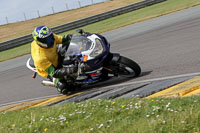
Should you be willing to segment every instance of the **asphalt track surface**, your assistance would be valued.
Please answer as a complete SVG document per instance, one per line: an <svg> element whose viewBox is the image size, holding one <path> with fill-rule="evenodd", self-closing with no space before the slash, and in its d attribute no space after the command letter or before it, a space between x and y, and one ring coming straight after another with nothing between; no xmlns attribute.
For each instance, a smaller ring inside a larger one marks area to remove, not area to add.
<svg viewBox="0 0 200 133"><path fill-rule="evenodd" d="M126 81L127 82L133 82L153 79L179 75L183 75L192 73L196 73L200 72L200 6L196 7L185 10L156 18L140 23L121 28L110 32L102 34L105 35L111 43L111 51L119 53L136 61L140 65L142 69L142 73L140 77ZM33 73L27 69L25 65L26 61L30 55L29 55L0 63L0 105L8 103L30 99L36 99L42 97L49 97L58 94L55 88L42 86L40 83L42 79L39 75L36 79L32 79L31 77Z"/></svg>

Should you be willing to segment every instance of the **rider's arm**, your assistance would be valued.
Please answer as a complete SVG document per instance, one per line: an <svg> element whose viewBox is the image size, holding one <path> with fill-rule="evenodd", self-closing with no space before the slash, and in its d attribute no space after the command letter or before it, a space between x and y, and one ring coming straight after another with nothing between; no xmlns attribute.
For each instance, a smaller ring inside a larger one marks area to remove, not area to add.
<svg viewBox="0 0 200 133"><path fill-rule="evenodd" d="M54 34L54 36L56 44L61 44L65 45L70 43L72 35L70 34L61 36Z"/></svg>
<svg viewBox="0 0 200 133"><path fill-rule="evenodd" d="M66 46L67 46L68 49L68 46L70 43L72 36L71 34L61 36L54 34L54 36L56 44L62 44L62 48Z"/></svg>
<svg viewBox="0 0 200 133"><path fill-rule="evenodd" d="M54 36L56 44L62 44L62 36L55 34L54 35Z"/></svg>

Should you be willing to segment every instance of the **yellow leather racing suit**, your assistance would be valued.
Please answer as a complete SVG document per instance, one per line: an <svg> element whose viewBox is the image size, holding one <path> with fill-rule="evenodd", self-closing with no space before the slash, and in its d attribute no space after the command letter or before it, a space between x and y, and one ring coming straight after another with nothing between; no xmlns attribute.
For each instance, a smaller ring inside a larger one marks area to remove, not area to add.
<svg viewBox="0 0 200 133"><path fill-rule="evenodd" d="M48 72L47 74L46 69L50 67L52 64L55 67L59 66L58 65L58 59L57 48L57 44L62 44L62 36L61 36L54 34L54 37L55 39L53 48L47 48L49 49L43 48L41 47L36 44L36 41L33 41L31 44L31 53L34 63L35 66L37 70L37 72L40 76L44 77L48 77Z"/></svg>

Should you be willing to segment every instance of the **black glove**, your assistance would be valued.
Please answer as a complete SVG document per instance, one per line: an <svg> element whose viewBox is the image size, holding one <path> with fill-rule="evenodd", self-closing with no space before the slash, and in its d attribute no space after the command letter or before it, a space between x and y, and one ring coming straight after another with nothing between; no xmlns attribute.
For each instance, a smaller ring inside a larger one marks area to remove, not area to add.
<svg viewBox="0 0 200 133"><path fill-rule="evenodd" d="M63 35L62 38L62 46L59 50L59 54L62 56L64 56L64 55L68 48L72 37L72 35L70 34L66 35Z"/></svg>
<svg viewBox="0 0 200 133"><path fill-rule="evenodd" d="M64 45L68 45L70 42L72 38L72 34L67 34L69 35L63 35L62 40L62 44Z"/></svg>
<svg viewBox="0 0 200 133"><path fill-rule="evenodd" d="M77 65L69 65L68 67L64 67L60 69L55 70L53 76L55 78L63 78L63 77L74 73L78 71L78 69Z"/></svg>

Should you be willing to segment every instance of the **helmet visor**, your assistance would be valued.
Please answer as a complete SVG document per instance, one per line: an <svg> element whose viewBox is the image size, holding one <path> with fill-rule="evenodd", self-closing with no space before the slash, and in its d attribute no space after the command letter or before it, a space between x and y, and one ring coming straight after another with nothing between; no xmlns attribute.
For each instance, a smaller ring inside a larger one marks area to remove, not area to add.
<svg viewBox="0 0 200 133"><path fill-rule="evenodd" d="M49 48L53 47L54 43L54 39L55 41L53 34L50 34L50 35L44 38L41 38L37 37L37 41L41 42L42 44L41 45L39 44L41 47L45 48Z"/></svg>

